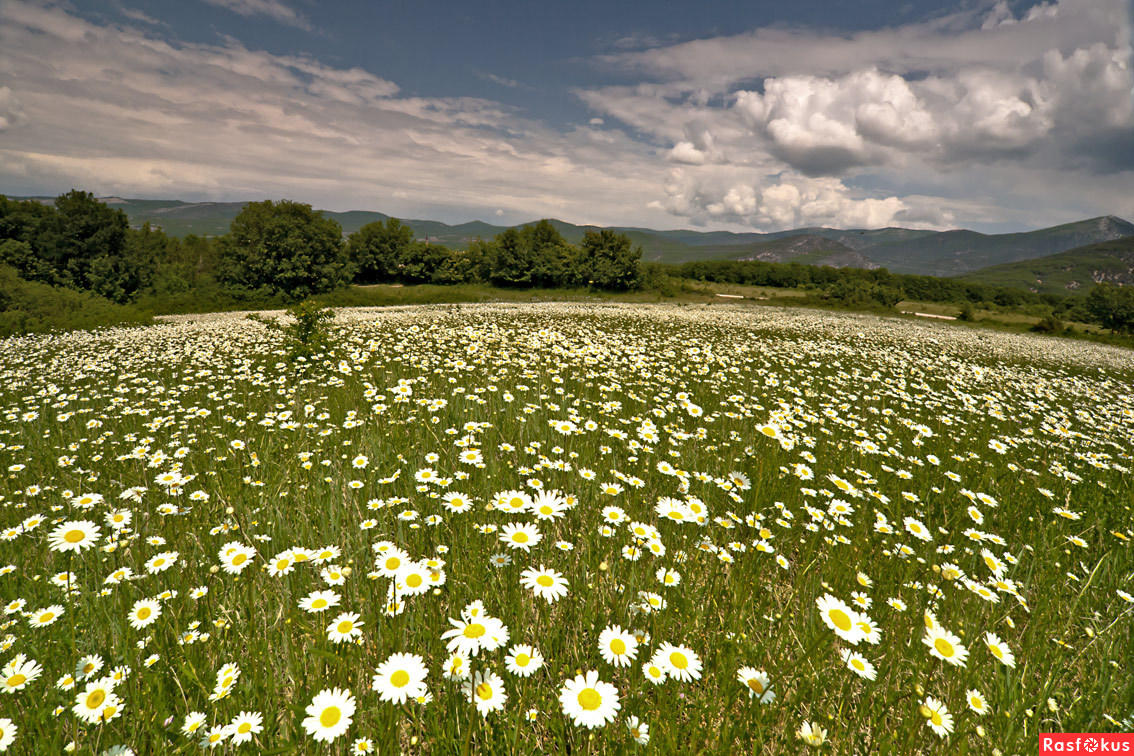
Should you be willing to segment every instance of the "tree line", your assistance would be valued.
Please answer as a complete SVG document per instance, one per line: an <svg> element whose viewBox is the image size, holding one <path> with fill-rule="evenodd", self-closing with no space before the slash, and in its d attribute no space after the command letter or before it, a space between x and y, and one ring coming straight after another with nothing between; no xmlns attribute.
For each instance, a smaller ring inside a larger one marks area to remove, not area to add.
<svg viewBox="0 0 1134 756"><path fill-rule="evenodd" d="M148 296L167 296L197 290L220 289L233 296L255 299L276 297L296 301L355 283L447 284L477 282L510 287L586 287L623 292L641 286L641 251L624 235L607 230L587 233L579 245L569 244L546 219L518 229L510 228L489 240L475 240L465 251L415 239L413 230L394 218L368 224L347 237L339 224L304 204L285 200L248 203L234 219L227 234L218 238L172 238L148 225L131 230L126 215L80 190L59 196L53 204L0 198L0 264L11 266L22 279L93 293L123 305Z"/></svg>
<svg viewBox="0 0 1134 756"><path fill-rule="evenodd" d="M518 288L589 288L619 292L647 287L665 293L676 279L812 290L823 301L854 307L892 307L901 300L955 303L970 310L974 305L1029 309L1052 318L1098 323L1116 331L1134 332L1134 287L1096 286L1089 295L1058 296L955 279L893 274L884 269L867 270L757 261L703 261L674 265L642 264L642 252L627 236L608 230L588 231L578 245L569 243L548 220L505 230L489 240L476 239L464 250L416 239L412 228L393 218L368 224L347 237L339 224L305 204L285 200L248 203L235 218L225 236L175 238L147 225L131 229L126 214L99 201L89 192L74 190L56 198L52 204L0 197L0 312L37 308L99 312L104 322L114 311L120 321L139 320L141 311L215 310L236 305L258 306L298 301L355 284L440 284L479 283ZM135 309L115 311L109 303Z"/></svg>

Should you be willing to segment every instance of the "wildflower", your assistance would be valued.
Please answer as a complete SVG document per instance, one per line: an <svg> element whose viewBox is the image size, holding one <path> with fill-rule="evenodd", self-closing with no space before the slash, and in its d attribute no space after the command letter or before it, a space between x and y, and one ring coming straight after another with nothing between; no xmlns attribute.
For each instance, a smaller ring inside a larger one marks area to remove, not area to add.
<svg viewBox="0 0 1134 756"><path fill-rule="evenodd" d="M349 729L357 705L351 691L334 688L320 691L306 708L307 717L301 723L306 731L316 742L331 742L344 734Z"/></svg>
<svg viewBox="0 0 1134 756"><path fill-rule="evenodd" d="M599 680L597 671L588 671L585 675L581 674L563 684L560 690L559 698L563 712L578 726L590 728L601 727L613 720L621 706L617 689L613 685Z"/></svg>

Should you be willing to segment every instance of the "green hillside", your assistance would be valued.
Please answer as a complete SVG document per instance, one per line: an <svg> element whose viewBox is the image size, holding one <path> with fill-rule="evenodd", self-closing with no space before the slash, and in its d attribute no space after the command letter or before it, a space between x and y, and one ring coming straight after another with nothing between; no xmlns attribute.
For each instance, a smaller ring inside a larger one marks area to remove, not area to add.
<svg viewBox="0 0 1134 756"><path fill-rule="evenodd" d="M754 261L787 263L791 262L808 265L872 269L880 267L861 253L837 240L814 234L798 234L742 245L725 245L697 247L698 251L715 259L732 259L740 261Z"/></svg>
<svg viewBox="0 0 1134 756"><path fill-rule="evenodd" d="M954 277L993 266L1045 257L1084 246L1134 235L1134 224L1111 215L1032 231L1007 234L984 234L969 230L933 231L901 228L863 229L801 228L768 233L715 231L706 232L687 229L658 230L638 227L612 227L642 247L644 261L675 263L737 259L770 252L756 247L779 240L803 237L828 240L839 254L829 264L856 267L885 267L896 273ZM245 202L191 202L110 197L102 201L125 212L135 227L148 222L172 236L218 236L225 233ZM401 219L414 230L416 237L460 250L477 238L490 239L507 227L478 221L454 225L427 219ZM321 211L338 222L348 235L368 223L389 217L382 212L357 210L344 212ZM567 241L578 244L586 231L600 228L554 220L550 221ZM811 242L807 257L785 252L787 260L827 264L821 245ZM50 203L54 198L30 198Z"/></svg>
<svg viewBox="0 0 1134 756"><path fill-rule="evenodd" d="M865 255L894 272L939 276L955 276L990 266L1021 261L1051 255L1086 245L1134 235L1134 224L1113 216L1105 216L1028 232L988 235L966 230L955 230L931 234L907 241L891 241L859 249Z"/></svg>
<svg viewBox="0 0 1134 756"><path fill-rule="evenodd" d="M966 275L962 279L993 285L1025 288L1038 293L1063 294L1088 291L1100 282L1134 285L1134 235L1120 239L1088 245L1049 256L1019 262L987 267Z"/></svg>

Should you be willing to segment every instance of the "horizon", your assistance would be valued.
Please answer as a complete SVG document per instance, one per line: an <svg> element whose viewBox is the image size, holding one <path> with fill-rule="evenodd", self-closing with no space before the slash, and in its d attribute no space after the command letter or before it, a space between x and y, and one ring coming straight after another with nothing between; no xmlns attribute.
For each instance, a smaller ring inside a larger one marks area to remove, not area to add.
<svg viewBox="0 0 1134 756"><path fill-rule="evenodd" d="M352 208L344 210L335 210L311 205L315 211L343 214L354 213L374 213L384 215L407 224L417 221L442 223L451 227L479 223L502 228L527 226L545 220L583 227L610 228L649 231L664 233L679 232L710 233L721 231L732 233L776 234L791 231L807 231L811 229L821 229L841 231L876 231L889 229L918 230L901 226L859 227L807 226L761 231L730 231L726 229L704 229L692 227L676 227L656 228L623 224L602 225L577 223L552 216L536 217L528 220L505 224L494 223L483 218L475 218L454 222L439 221L433 218L395 216L378 209ZM110 204L110 199L125 202L150 201L181 202L186 205L214 205L272 201L300 201L289 198L267 198L255 200L212 200L192 201L163 197L130 197L119 195L94 196L98 201ZM967 231L990 235L1034 232L1091 221L1109 219L1133 225L1133 221L1114 214L1105 214L1060 223L1002 232L982 232L971 228L959 227L932 229L939 233L959 231ZM44 201L53 200L60 195L3 195L11 199Z"/></svg>
<svg viewBox="0 0 1134 756"><path fill-rule="evenodd" d="M803 228L971 230L991 234L1036 230L1090 218L1134 215L1134 60L1129 0L919 0L901 3L870 0L850 9L809 0L789 4L719 0L692 7L642 8L588 1L566 8L501 2L376 9L361 2L321 8L310 0L208 0L110 5L9 0L1 6L0 193L55 196L78 184L98 195L203 202L247 201L247 196L284 197L339 213L367 206L394 217L511 226L551 217L577 225L766 234Z"/></svg>

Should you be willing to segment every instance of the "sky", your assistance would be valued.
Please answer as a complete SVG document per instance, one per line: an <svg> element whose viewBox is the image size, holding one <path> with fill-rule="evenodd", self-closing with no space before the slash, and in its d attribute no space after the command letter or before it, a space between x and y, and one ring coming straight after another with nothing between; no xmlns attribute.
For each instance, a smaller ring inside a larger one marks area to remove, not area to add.
<svg viewBox="0 0 1134 756"><path fill-rule="evenodd" d="M769 231L810 226L952 228L997 232L1037 228L1105 214L1134 219L1134 67L1131 0L934 0L621 2L539 0L117 0L56 2L0 0L0 194L53 195L78 187L105 196L215 201L289 198L328 210L373 209L400 217L513 224L548 216L580 224Z"/></svg>

